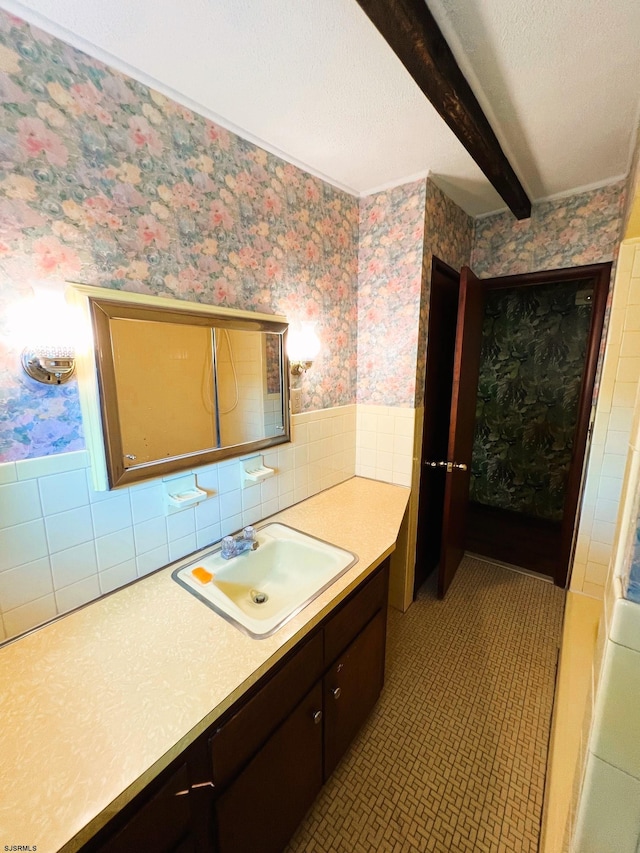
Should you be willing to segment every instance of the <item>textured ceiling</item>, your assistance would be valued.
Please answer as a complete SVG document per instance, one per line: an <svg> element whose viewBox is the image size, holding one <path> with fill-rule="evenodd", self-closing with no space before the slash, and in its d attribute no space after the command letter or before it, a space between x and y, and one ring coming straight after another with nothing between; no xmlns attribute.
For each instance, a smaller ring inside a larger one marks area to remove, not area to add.
<svg viewBox="0 0 640 853"><path fill-rule="evenodd" d="M640 2L634 0L534 0L526 3L510 0L430 0L429 6L514 165L535 199L614 179L628 172L640 105Z"/></svg>
<svg viewBox="0 0 640 853"><path fill-rule="evenodd" d="M246 137L354 193L363 194L431 172L442 188L473 216L505 207L503 202L419 90L354 0L131 0L0 0L0 5L185 102ZM429 0L429 5L532 200L616 179L627 171L640 98L640 3L636 0L533 0L527 4L506 0Z"/></svg>

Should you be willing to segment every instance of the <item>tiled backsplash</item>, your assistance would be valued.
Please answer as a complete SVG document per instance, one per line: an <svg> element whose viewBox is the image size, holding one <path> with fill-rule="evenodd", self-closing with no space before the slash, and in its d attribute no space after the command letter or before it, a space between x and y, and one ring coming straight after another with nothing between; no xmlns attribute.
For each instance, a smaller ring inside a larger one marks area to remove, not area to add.
<svg viewBox="0 0 640 853"><path fill-rule="evenodd" d="M356 405L347 405L292 416L293 442L264 453L265 464L276 469L276 476L243 490L240 486L240 465L237 459L195 469L198 486L213 493L205 502L171 515L165 515L163 482L156 480L111 492L94 492L86 452L76 452L0 465L0 640L7 639L122 586L251 523L256 522L348 478L355 474L356 440ZM393 483L393 463L398 455L391 450L390 475L377 477ZM405 421L404 409L397 419Z"/></svg>

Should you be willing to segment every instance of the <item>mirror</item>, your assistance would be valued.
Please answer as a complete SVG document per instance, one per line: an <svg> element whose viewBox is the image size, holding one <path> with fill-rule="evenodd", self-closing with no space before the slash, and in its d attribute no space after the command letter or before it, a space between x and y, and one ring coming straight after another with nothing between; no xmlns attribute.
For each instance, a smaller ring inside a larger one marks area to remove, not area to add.
<svg viewBox="0 0 640 853"><path fill-rule="evenodd" d="M119 294L115 299L88 295L88 307L94 335L99 404L108 484L111 488L251 453L290 440L285 338L288 323L282 318L232 311L159 298Z"/></svg>

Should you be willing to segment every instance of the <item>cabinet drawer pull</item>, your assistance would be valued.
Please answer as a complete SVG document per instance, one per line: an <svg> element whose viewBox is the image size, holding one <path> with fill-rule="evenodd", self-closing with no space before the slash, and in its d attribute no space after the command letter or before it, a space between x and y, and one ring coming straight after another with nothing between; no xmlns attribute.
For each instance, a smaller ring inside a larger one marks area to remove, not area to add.
<svg viewBox="0 0 640 853"><path fill-rule="evenodd" d="M315 712L314 711L312 718L315 725L321 724L320 723L322 719L322 712L323 711L319 710Z"/></svg>
<svg viewBox="0 0 640 853"><path fill-rule="evenodd" d="M196 783L191 786L192 790L201 788L210 787L215 787L213 782L211 781L204 781L206 782Z"/></svg>
<svg viewBox="0 0 640 853"><path fill-rule="evenodd" d="M336 700L340 698L341 694L341 687L337 687L331 691L333 696Z"/></svg>

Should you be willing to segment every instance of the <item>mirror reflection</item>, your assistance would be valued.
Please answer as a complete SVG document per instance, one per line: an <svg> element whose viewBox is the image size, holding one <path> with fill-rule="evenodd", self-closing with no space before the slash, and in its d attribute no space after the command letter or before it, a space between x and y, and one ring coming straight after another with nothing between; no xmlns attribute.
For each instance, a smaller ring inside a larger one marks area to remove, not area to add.
<svg viewBox="0 0 640 853"><path fill-rule="evenodd" d="M125 466L163 459L219 446L212 363L212 330L180 324L113 318L110 325L114 357L115 387L118 403L119 423Z"/></svg>
<svg viewBox="0 0 640 853"><path fill-rule="evenodd" d="M217 387L217 411L221 446L225 446L254 441L265 437L281 435L284 429L281 386L282 380L280 365L280 336L273 333L223 329L215 331L215 356Z"/></svg>

